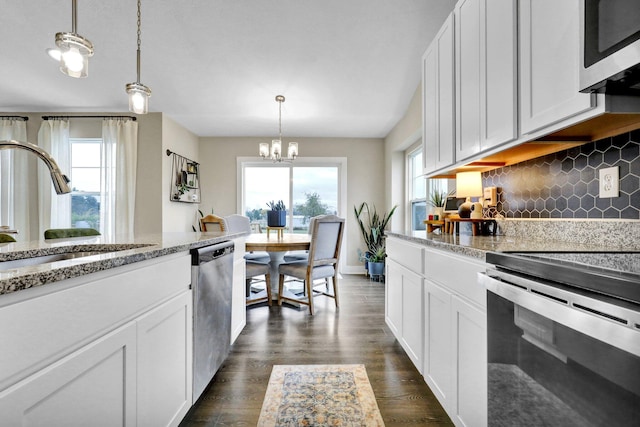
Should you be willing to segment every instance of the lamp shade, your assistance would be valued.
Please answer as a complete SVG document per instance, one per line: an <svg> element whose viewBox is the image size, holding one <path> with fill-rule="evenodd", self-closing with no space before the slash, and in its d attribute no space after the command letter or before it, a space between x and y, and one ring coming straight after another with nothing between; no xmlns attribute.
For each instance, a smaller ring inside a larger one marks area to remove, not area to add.
<svg viewBox="0 0 640 427"><path fill-rule="evenodd" d="M480 172L461 172L456 174L456 197L464 197L468 198L473 197L479 197L483 194L481 174Z"/></svg>

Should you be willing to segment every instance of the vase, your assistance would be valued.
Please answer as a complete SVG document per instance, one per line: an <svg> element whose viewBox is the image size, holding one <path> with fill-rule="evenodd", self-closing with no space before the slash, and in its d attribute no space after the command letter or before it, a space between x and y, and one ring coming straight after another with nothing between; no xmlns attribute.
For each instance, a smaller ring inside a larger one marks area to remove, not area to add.
<svg viewBox="0 0 640 427"><path fill-rule="evenodd" d="M286 211L282 210L276 211L271 210L267 212L267 225L270 227L286 227L286 218L287 216Z"/></svg>

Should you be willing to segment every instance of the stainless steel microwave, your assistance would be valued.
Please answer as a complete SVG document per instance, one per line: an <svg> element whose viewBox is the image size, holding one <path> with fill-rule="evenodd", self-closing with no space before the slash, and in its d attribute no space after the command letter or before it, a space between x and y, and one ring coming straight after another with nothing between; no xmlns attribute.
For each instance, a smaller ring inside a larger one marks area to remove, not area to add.
<svg viewBox="0 0 640 427"><path fill-rule="evenodd" d="M581 46L580 81L581 92L598 92L625 95L640 95L640 0L580 0Z"/></svg>

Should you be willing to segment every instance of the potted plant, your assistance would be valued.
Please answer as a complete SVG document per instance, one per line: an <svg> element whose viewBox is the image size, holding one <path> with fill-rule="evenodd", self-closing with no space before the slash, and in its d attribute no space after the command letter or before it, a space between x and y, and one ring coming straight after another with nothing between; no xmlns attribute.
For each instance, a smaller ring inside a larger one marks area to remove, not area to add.
<svg viewBox="0 0 640 427"><path fill-rule="evenodd" d="M267 203L267 206L271 209L267 213L267 225L270 227L286 227L286 207L282 199L277 202L273 201Z"/></svg>
<svg viewBox="0 0 640 427"><path fill-rule="evenodd" d="M433 190L429 196L427 202L432 208L431 213L434 215L439 215L439 218L442 218L443 213L446 200L447 196L447 193L443 191Z"/></svg>
<svg viewBox="0 0 640 427"><path fill-rule="evenodd" d="M184 183L181 182L176 185L176 192L173 196L174 201L175 200L183 200L185 195L189 190L188 186Z"/></svg>
<svg viewBox="0 0 640 427"><path fill-rule="evenodd" d="M374 276L382 275L384 271L384 260L386 256L385 241L384 231L391 217L395 211L397 205L392 208L389 212L379 216L374 205L372 210L365 201L358 207L354 206L354 212L360 228L366 247L366 251L364 257L369 275ZM366 207L366 217L363 213Z"/></svg>

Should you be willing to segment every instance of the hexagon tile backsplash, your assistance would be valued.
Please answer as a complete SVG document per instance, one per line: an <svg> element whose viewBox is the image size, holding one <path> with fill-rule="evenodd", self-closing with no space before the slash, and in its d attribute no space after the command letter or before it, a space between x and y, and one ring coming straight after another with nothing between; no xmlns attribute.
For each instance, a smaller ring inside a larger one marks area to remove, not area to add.
<svg viewBox="0 0 640 427"><path fill-rule="evenodd" d="M640 219L640 130L635 130L539 158L487 172L482 174L484 187L494 186L498 188L498 201L497 212L508 218ZM599 169L619 165L619 197L611 198L599 198Z"/></svg>

